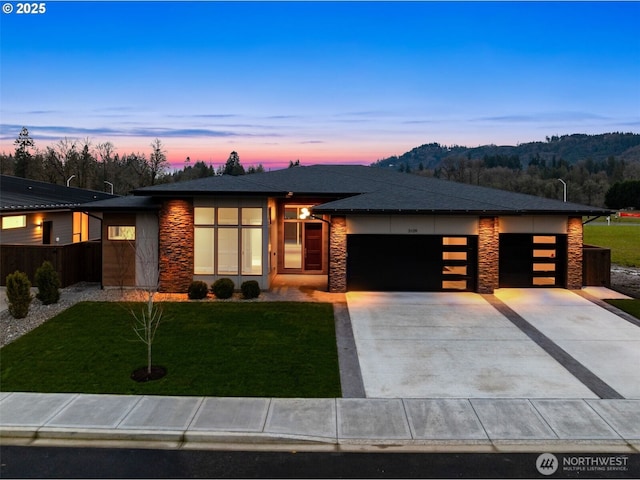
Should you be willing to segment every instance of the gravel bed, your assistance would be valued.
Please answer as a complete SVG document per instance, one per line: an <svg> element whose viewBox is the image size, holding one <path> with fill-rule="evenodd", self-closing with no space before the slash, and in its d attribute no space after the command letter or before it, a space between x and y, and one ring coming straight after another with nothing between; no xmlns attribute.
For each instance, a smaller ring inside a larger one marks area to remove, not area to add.
<svg viewBox="0 0 640 480"><path fill-rule="evenodd" d="M6 309L0 312L0 348L32 330L54 316L78 302L85 301L146 301L145 293L135 290L101 289L99 284L79 283L61 290L61 296L58 304L44 305L34 297L37 289L33 289L34 299L31 304L27 317L22 319L14 319ZM636 298L640 298L640 268L626 267L612 265L611 272L612 289ZM283 300L306 301L324 301L331 302L337 300L336 294L329 294L325 292L304 290L304 288L289 288L286 293L278 292L262 292L258 299L241 301L264 301ZM156 301L189 301L186 294L156 294ZM207 300L197 300L202 302L237 301L241 300L240 295L236 294L231 300L219 300L210 296ZM5 296L4 287L0 293Z"/></svg>

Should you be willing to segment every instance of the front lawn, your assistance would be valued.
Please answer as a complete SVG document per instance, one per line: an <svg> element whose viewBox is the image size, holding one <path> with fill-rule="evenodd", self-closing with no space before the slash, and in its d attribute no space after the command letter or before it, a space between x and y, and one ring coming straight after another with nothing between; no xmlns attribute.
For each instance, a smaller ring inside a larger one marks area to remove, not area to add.
<svg viewBox="0 0 640 480"><path fill-rule="evenodd" d="M163 379L142 383L131 380L130 375L135 368L146 365L146 346L135 338L131 325L130 305L110 302L84 302L74 306L0 350L0 384L3 391L61 392L216 396L313 397L341 397L341 392L332 305L328 304L290 302L222 303L188 302L162 303L164 314L153 345L153 364L165 367L168 372ZM142 304L134 304L136 309L144 308Z"/></svg>
<svg viewBox="0 0 640 480"><path fill-rule="evenodd" d="M606 300L606 302L630 314L639 319L640 319L640 299L609 299L611 300Z"/></svg>

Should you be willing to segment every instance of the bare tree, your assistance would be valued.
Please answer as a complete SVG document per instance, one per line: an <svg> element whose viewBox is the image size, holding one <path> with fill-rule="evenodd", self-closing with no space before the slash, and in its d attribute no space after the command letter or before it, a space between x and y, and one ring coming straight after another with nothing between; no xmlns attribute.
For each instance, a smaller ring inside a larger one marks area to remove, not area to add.
<svg viewBox="0 0 640 480"><path fill-rule="evenodd" d="M146 380L152 379L152 348L156 333L162 319L163 312L161 307L154 302L154 297L158 290L159 282L157 242L153 241L154 233L157 238L157 233L153 227L152 218L142 219L141 217L135 240L127 242L135 250L136 264L136 284L145 299L145 305L138 314L134 309L129 310L133 318L133 329L136 335L147 347L147 355Z"/></svg>
<svg viewBox="0 0 640 480"><path fill-rule="evenodd" d="M166 151L160 139L156 138L151 144L152 150L149 161L149 166L151 177L151 185L155 185L157 179L167 168L169 164L167 160Z"/></svg>
<svg viewBox="0 0 640 480"><path fill-rule="evenodd" d="M115 150L115 146L110 142L108 141L103 143L99 143L96 147L98 154L102 163L102 173L101 177L102 185L103 189L104 189L109 178L111 185L113 185L115 179L112 175L108 175L107 170L111 170L113 166L114 161L113 157ZM115 193L113 188L111 193Z"/></svg>
<svg viewBox="0 0 640 480"><path fill-rule="evenodd" d="M146 305L138 315L135 310L131 309L131 313L134 319L133 329L136 335L147 347L147 367L146 371L148 380L152 372L152 347L155 337L156 332L160 324L162 317L162 310L158 305L154 303L153 293L149 292L147 299Z"/></svg>

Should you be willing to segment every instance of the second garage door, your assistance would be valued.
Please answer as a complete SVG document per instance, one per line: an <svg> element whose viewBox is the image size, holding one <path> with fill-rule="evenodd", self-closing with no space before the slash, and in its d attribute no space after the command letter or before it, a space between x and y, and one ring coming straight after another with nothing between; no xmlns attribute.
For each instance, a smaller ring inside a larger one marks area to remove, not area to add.
<svg viewBox="0 0 640 480"><path fill-rule="evenodd" d="M477 236L407 235L363 235L349 235L347 239L347 288L351 291L475 291L477 256Z"/></svg>

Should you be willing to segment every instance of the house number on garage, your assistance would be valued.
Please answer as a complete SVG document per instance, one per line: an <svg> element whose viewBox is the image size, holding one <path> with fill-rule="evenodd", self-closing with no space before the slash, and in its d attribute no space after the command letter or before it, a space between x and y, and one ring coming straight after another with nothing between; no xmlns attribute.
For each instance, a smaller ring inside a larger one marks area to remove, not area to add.
<svg viewBox="0 0 640 480"><path fill-rule="evenodd" d="M413 233L418 233L418 229L416 228L409 228L408 231L408 233L412 234Z"/></svg>

